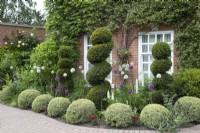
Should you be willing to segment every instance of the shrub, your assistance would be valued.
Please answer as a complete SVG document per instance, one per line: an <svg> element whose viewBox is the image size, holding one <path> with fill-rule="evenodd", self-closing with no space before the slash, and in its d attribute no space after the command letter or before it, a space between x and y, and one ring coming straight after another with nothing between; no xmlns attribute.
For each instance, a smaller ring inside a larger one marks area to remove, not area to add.
<svg viewBox="0 0 200 133"><path fill-rule="evenodd" d="M166 125L161 125L159 124L167 123L167 121L171 120L171 116L170 111L163 106L158 104L150 104L146 106L145 106L141 112L140 117L140 121L146 126L150 128L157 129L161 128L160 127L160 126L164 126Z"/></svg>
<svg viewBox="0 0 200 133"><path fill-rule="evenodd" d="M105 84L95 86L92 88L91 89L86 96L86 98L94 102L95 105L97 109L101 109L106 107L107 103L102 99L107 96L108 89L109 91L111 88L110 83L108 81L104 83Z"/></svg>
<svg viewBox="0 0 200 133"><path fill-rule="evenodd" d="M23 109L27 109L31 107L32 103L36 97L40 95L40 92L34 89L28 89L23 91L19 94L18 99L18 106Z"/></svg>
<svg viewBox="0 0 200 133"><path fill-rule="evenodd" d="M178 73L174 76L174 81L173 83L175 87L176 93L180 96L178 97L183 96L192 96L200 98L200 69L185 69L187 70L183 70Z"/></svg>
<svg viewBox="0 0 200 133"><path fill-rule="evenodd" d="M72 79L72 72L71 74L70 69L58 69L56 75L60 77L60 79L65 81L68 80ZM64 72L65 73L67 74L67 77L63 77Z"/></svg>
<svg viewBox="0 0 200 133"><path fill-rule="evenodd" d="M120 103L116 103L111 105L106 109L104 116L105 114L105 119L106 123L112 126L119 127L125 127L129 126L132 122L131 116L132 118L133 114L131 107L128 106L128 105Z"/></svg>
<svg viewBox="0 0 200 133"><path fill-rule="evenodd" d="M95 66L88 70L88 71L86 75L86 78L88 82L92 85L96 85L100 84L104 82L106 77L107 77L112 69L110 64L107 62L105 61L97 64L95 64L93 65Z"/></svg>
<svg viewBox="0 0 200 133"><path fill-rule="evenodd" d="M167 70L168 71L170 69L172 64L170 60L168 59L161 59L157 60L154 60L152 64L151 65L151 71L154 76L155 76L160 73L161 74L165 74Z"/></svg>
<svg viewBox="0 0 200 133"><path fill-rule="evenodd" d="M110 53L111 50L112 52L113 43L108 43L106 44L96 45L90 48L89 52L88 50L87 58L89 62L93 64L96 63L104 61L109 57Z"/></svg>
<svg viewBox="0 0 200 133"><path fill-rule="evenodd" d="M177 112L181 113L186 112L186 114L184 115L188 116L190 122L200 122L200 99L195 97L185 96L186 97L182 97L177 100L174 106Z"/></svg>
<svg viewBox="0 0 200 133"><path fill-rule="evenodd" d="M4 103L5 104L9 104L12 100L12 99L15 95L16 91L16 88L10 81L7 85L3 86L3 89L0 94L0 102Z"/></svg>
<svg viewBox="0 0 200 133"><path fill-rule="evenodd" d="M155 59L163 59L170 56L171 54L171 50L168 44L169 43L163 42L158 42L153 46L152 50L152 54Z"/></svg>
<svg viewBox="0 0 200 133"><path fill-rule="evenodd" d="M150 96L151 103L163 104L163 95L162 97L163 93L163 90L153 90L155 91L151 91L149 94L149 98Z"/></svg>
<svg viewBox="0 0 200 133"><path fill-rule="evenodd" d="M32 104L32 107L33 111L38 112L46 111L47 109L47 107L50 101L53 97L51 95L47 94L42 94L44 95L41 95L35 98Z"/></svg>
<svg viewBox="0 0 200 133"><path fill-rule="evenodd" d="M103 43L112 41L112 34L108 29L104 28L98 28L100 29L96 29L92 34L90 38L90 40L92 44L93 45L98 44L102 44Z"/></svg>
<svg viewBox="0 0 200 133"><path fill-rule="evenodd" d="M59 60L57 64L58 68L70 68L74 65L71 64L73 64L73 60L72 60L68 58L63 58L59 59Z"/></svg>
<svg viewBox="0 0 200 133"><path fill-rule="evenodd" d="M164 74L163 75L162 73L161 78L157 78L155 77L152 81L152 82L155 86L156 91L157 90L161 90L162 89L168 91L169 91L170 87L169 84L171 84L173 80L173 78L170 74L166 73Z"/></svg>
<svg viewBox="0 0 200 133"><path fill-rule="evenodd" d="M58 51L58 57L61 58L71 58L73 54L73 49L69 46L60 46L59 50Z"/></svg>
<svg viewBox="0 0 200 133"><path fill-rule="evenodd" d="M77 100L73 102L72 103L67 110L66 117L66 119L69 123L74 124L84 123L89 121L90 120L90 116L91 114L95 114L96 108L93 102L89 100L85 99L80 99L78 100Z"/></svg>
<svg viewBox="0 0 200 133"><path fill-rule="evenodd" d="M70 104L71 103L68 98L61 97L57 97L53 99L49 102L49 104L47 109L48 113L48 116L53 117L63 116L66 112L66 111Z"/></svg>

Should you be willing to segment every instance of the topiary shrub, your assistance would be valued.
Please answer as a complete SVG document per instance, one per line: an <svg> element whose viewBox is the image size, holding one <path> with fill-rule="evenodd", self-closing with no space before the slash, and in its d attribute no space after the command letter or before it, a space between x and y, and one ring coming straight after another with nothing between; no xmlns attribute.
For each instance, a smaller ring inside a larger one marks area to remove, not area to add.
<svg viewBox="0 0 200 133"><path fill-rule="evenodd" d="M133 113L131 107L125 104L120 103L117 103L110 105L106 110L104 114L106 123L112 126L119 127L126 127L132 124L132 119Z"/></svg>
<svg viewBox="0 0 200 133"><path fill-rule="evenodd" d="M70 104L71 103L69 99L67 98L61 97L58 97L54 98L50 101L48 105L47 112L48 116L52 117L56 117L63 116L66 112L66 111Z"/></svg>
<svg viewBox="0 0 200 133"><path fill-rule="evenodd" d="M160 59L158 60L154 60L152 64L151 65L151 71L154 76L156 76L158 74L165 74L166 72L167 71L171 68L172 64L172 62L168 59Z"/></svg>
<svg viewBox="0 0 200 133"><path fill-rule="evenodd" d="M153 46L152 50L152 54L155 59L165 59L165 58L170 56L171 54L171 50L168 44L164 42L157 42L156 45Z"/></svg>
<svg viewBox="0 0 200 133"><path fill-rule="evenodd" d="M112 40L112 33L107 30L109 29L105 28L98 28L100 29L96 29L92 34L90 38L92 38L90 40L92 44L92 45L101 44L107 42L111 42Z"/></svg>
<svg viewBox="0 0 200 133"><path fill-rule="evenodd" d="M95 86L92 88L91 89L89 92L88 94L87 92L86 98L94 102L95 105L97 109L101 109L101 110L105 108L106 108L106 107L108 103L101 98L103 98L107 96L107 92L111 90L111 87L109 82L108 81L106 82L102 85L99 85Z"/></svg>
<svg viewBox="0 0 200 133"><path fill-rule="evenodd" d="M179 97L184 96L192 96L200 98L200 69L185 69L187 70L183 70L178 73L174 76L174 80L173 84L177 94L178 94Z"/></svg>
<svg viewBox="0 0 200 133"><path fill-rule="evenodd" d="M152 50L152 54L155 59L151 65L151 71L154 76L153 83L154 85L155 83L155 89L158 90L164 90L164 92L168 94L170 88L169 85L170 84L172 83L173 79L171 75L167 74L167 71L171 69L172 63L169 58L171 54L171 51L169 46L168 43L164 42L157 42L157 43L153 45ZM161 74L161 77L155 77L159 74Z"/></svg>
<svg viewBox="0 0 200 133"><path fill-rule="evenodd" d="M163 90L153 90L155 91L151 91L149 94L149 96L151 103L163 104Z"/></svg>
<svg viewBox="0 0 200 133"><path fill-rule="evenodd" d="M35 98L32 104L32 110L36 112L40 112L48 110L47 109L47 107L51 99L52 99L54 98L50 95L48 94L44 94L42 95L41 95Z"/></svg>
<svg viewBox="0 0 200 133"><path fill-rule="evenodd" d="M89 70L88 71L86 75L86 78L90 85L94 86L93 87L88 93L88 94L86 97L91 100L94 101L97 106L98 110L100 105L102 104L102 99L106 97L105 92L99 97L97 97L101 87L105 91L110 89L110 86L106 86L106 83L105 78L108 76L112 69L111 65L105 60L108 58L113 47L112 34L108 29L104 28L99 28L93 32L90 38L92 40L90 40L93 46L89 49L87 57L89 62L94 66Z"/></svg>
<svg viewBox="0 0 200 133"><path fill-rule="evenodd" d="M28 89L23 91L19 94L18 99L18 106L23 109L27 109L31 107L32 103L36 97L38 97L40 94L40 92L34 89Z"/></svg>
<svg viewBox="0 0 200 133"><path fill-rule="evenodd" d="M67 122L72 123L70 124L75 124L84 123L90 121L90 115L95 114L96 109L95 105L92 101L85 99L80 99L78 100L77 100L73 102L72 103L68 108L66 114L66 118Z"/></svg>
<svg viewBox="0 0 200 133"><path fill-rule="evenodd" d="M58 51L58 57L61 58L71 58L73 54L73 49L69 46L60 46L59 50Z"/></svg>
<svg viewBox="0 0 200 133"><path fill-rule="evenodd" d="M57 64L58 68L70 68L72 66L73 62L73 60L68 58L63 58L59 59L59 60Z"/></svg>
<svg viewBox="0 0 200 133"><path fill-rule="evenodd" d="M150 104L146 106L145 106L141 112L140 117L140 121L146 126L150 128L157 129L158 129L162 126L167 126L165 125L160 125L164 123L168 124L166 123L169 123L167 122L173 120L171 119L171 115L170 111L163 106L158 104Z"/></svg>
<svg viewBox="0 0 200 133"><path fill-rule="evenodd" d="M188 116L190 122L196 122L200 123L200 99L195 97L185 96L186 97L182 97L177 100L174 106L176 111L180 113L180 114L184 112L187 113L184 115Z"/></svg>

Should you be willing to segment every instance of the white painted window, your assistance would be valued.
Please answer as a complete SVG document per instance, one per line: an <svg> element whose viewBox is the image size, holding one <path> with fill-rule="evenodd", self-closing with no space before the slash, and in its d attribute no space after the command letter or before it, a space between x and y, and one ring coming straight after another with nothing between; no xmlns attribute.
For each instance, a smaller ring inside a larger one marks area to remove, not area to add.
<svg viewBox="0 0 200 133"><path fill-rule="evenodd" d="M172 52L171 51L171 56L172 66L168 73L172 73L173 71L173 46L174 32L172 31L158 31L156 32L149 32L145 33L141 32L138 34L138 76L141 81L148 80L153 78L153 76L150 69L151 63L152 63L154 59L152 55L152 49L153 45L157 42L166 42L168 43L170 47Z"/></svg>
<svg viewBox="0 0 200 133"><path fill-rule="evenodd" d="M84 37L84 75L86 78L86 74L88 70L92 67L92 63L91 65L90 63L87 59L87 55L88 51L92 46L92 44L90 44L89 39L89 38L86 34ZM106 79L107 80L111 83L112 83L112 72L111 72ZM110 55L107 59L107 60L111 65L112 63L112 51Z"/></svg>

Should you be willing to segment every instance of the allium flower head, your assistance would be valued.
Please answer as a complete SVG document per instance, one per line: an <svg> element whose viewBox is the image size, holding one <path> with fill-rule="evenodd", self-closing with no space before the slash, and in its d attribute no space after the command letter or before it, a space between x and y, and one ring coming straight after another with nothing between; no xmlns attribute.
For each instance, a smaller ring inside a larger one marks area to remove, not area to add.
<svg viewBox="0 0 200 133"><path fill-rule="evenodd" d="M54 74L54 71L52 69L51 74Z"/></svg>
<svg viewBox="0 0 200 133"><path fill-rule="evenodd" d="M60 90L62 89L58 89L57 88L56 93L60 95L62 91Z"/></svg>
<svg viewBox="0 0 200 133"><path fill-rule="evenodd" d="M133 66L129 66L129 70L132 70L133 68Z"/></svg>
<svg viewBox="0 0 200 133"><path fill-rule="evenodd" d="M52 89L55 87L52 83L50 86L51 90Z"/></svg>
<svg viewBox="0 0 200 133"><path fill-rule="evenodd" d="M132 62L131 61L130 66L134 66L134 63Z"/></svg>
<svg viewBox="0 0 200 133"><path fill-rule="evenodd" d="M67 73L63 73L63 76L66 77L67 77Z"/></svg>
<svg viewBox="0 0 200 133"><path fill-rule="evenodd" d="M71 68L70 72L73 73L75 72L75 68Z"/></svg>
<svg viewBox="0 0 200 133"><path fill-rule="evenodd" d="M17 74L13 74L13 78L17 78Z"/></svg>
<svg viewBox="0 0 200 133"><path fill-rule="evenodd" d="M39 69L37 69L37 73L40 73L42 71Z"/></svg>
<svg viewBox="0 0 200 133"><path fill-rule="evenodd" d="M62 85L60 85L62 84L58 85L57 89L58 87L58 89L62 89Z"/></svg>
<svg viewBox="0 0 200 133"><path fill-rule="evenodd" d="M81 64L79 67L80 71L82 68Z"/></svg>
<svg viewBox="0 0 200 133"><path fill-rule="evenodd" d="M60 77L58 75L57 77L56 75L55 80L59 82L60 81Z"/></svg>
<svg viewBox="0 0 200 133"><path fill-rule="evenodd" d="M119 72L115 69L114 71L113 69L113 73L116 74Z"/></svg>
<svg viewBox="0 0 200 133"><path fill-rule="evenodd" d="M11 71L14 67L12 66L10 66Z"/></svg>
<svg viewBox="0 0 200 133"><path fill-rule="evenodd" d="M84 73L84 70L81 70L81 73Z"/></svg>
<svg viewBox="0 0 200 133"><path fill-rule="evenodd" d="M126 68L126 64L122 64L122 68Z"/></svg>
<svg viewBox="0 0 200 133"><path fill-rule="evenodd" d="M157 74L156 76L157 78L161 78L161 74Z"/></svg>
<svg viewBox="0 0 200 133"><path fill-rule="evenodd" d="M37 66L32 67L35 69L37 69Z"/></svg>
<svg viewBox="0 0 200 133"><path fill-rule="evenodd" d="M124 77L124 79L128 79L128 75L124 75L123 79Z"/></svg>
<svg viewBox="0 0 200 133"><path fill-rule="evenodd" d="M126 92L129 94L132 94L133 91L130 89Z"/></svg>
<svg viewBox="0 0 200 133"><path fill-rule="evenodd" d="M125 74L124 71L121 71L121 75L124 75Z"/></svg>
<svg viewBox="0 0 200 133"><path fill-rule="evenodd" d="M129 68L129 64L127 62L126 67L127 68Z"/></svg>
<svg viewBox="0 0 200 133"><path fill-rule="evenodd" d="M43 70L46 68L43 66L40 68Z"/></svg>
<svg viewBox="0 0 200 133"><path fill-rule="evenodd" d="M155 85L151 83L149 84L148 85L148 89L150 90L154 90L155 89Z"/></svg>
<svg viewBox="0 0 200 133"><path fill-rule="evenodd" d="M120 67L118 68L121 73L123 71L122 67Z"/></svg>

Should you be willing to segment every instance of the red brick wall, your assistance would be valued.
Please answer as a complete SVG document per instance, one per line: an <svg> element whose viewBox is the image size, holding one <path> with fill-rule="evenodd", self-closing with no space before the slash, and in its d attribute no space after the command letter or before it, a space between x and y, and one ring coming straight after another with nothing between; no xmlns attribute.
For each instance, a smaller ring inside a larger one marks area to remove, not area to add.
<svg viewBox="0 0 200 133"><path fill-rule="evenodd" d="M134 63L134 66L131 73L134 75L134 79L130 78L128 82L128 84L132 85L132 81L136 81L135 80L138 76L138 32L148 32L152 31L151 28L139 29L138 27L134 26L132 29L132 33L131 33L133 37L133 41L130 44L129 51L130 55L129 57L129 61ZM112 52L112 60L119 60L117 53L115 48L120 44L119 41L119 37L121 37L121 31L116 31L114 32L113 33L113 38L115 46L115 47ZM79 40L79 45L80 57L80 61L79 59L78 64L84 65L84 36L81 36ZM114 74L111 75L113 75L112 79L114 84L115 83L119 88L120 82L123 79L119 78L122 77L118 75L118 77L114 76ZM159 26L157 30L157 31L161 31L174 30L174 28L169 26ZM178 64L178 59L176 55L174 55L174 61L175 65L173 67L175 72L177 71L176 66L177 62ZM113 64L113 69L118 68L116 67L118 66Z"/></svg>
<svg viewBox="0 0 200 133"><path fill-rule="evenodd" d="M21 32L26 31L30 31L34 29L35 29L36 33L36 34L41 41L44 41L45 39L45 29L41 27L30 26L24 25L7 24L5 23L1 24L0 22L0 46L4 45L6 43L3 40L3 39L6 35L10 40L12 37L12 32L16 33L14 32L18 31Z"/></svg>

